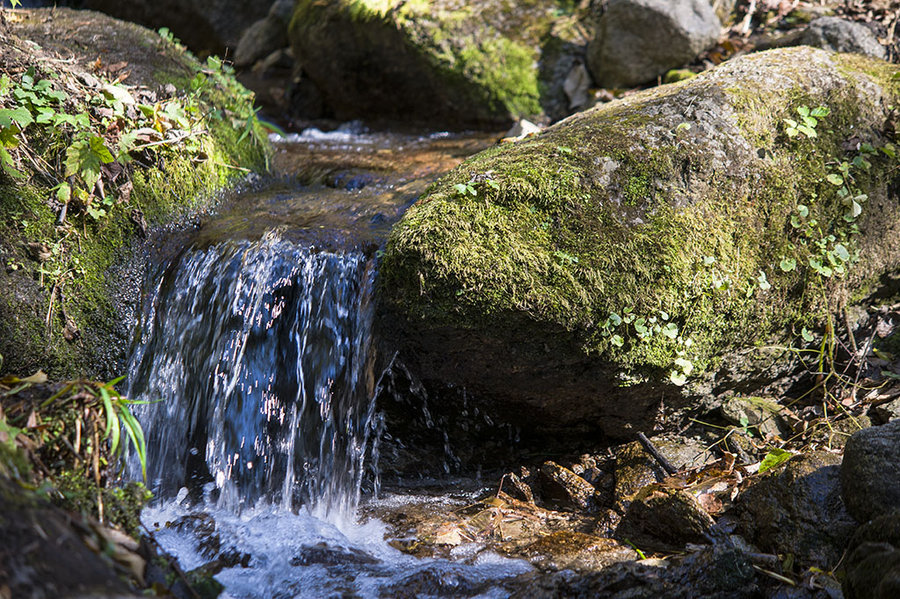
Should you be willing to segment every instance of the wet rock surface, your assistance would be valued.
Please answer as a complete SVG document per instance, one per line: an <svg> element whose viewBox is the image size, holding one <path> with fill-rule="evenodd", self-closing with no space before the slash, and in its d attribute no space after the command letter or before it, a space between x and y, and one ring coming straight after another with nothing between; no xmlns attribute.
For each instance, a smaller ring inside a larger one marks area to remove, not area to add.
<svg viewBox="0 0 900 599"><path fill-rule="evenodd" d="M886 599L900 596L900 511L877 517L859 528L854 534L847 548L846 575L843 585L843 589L846 599Z"/></svg>
<svg viewBox="0 0 900 599"><path fill-rule="evenodd" d="M739 496L737 503L741 530L749 540L765 551L775 553L793 553L801 564L829 568L836 566L855 526L841 499L840 484L840 457L825 451L792 457L780 470L769 472Z"/></svg>
<svg viewBox="0 0 900 599"><path fill-rule="evenodd" d="M639 547L660 551L679 551L688 543L703 544L711 541L710 531L715 522L693 496L683 490L662 488L655 485L649 485L635 495L616 530L616 538L625 539Z"/></svg>
<svg viewBox="0 0 900 599"><path fill-rule="evenodd" d="M840 470L841 491L848 510L858 522L863 522L900 508L900 421L895 420L881 426L873 427L854 433L847 442L844 452L844 460Z"/></svg>

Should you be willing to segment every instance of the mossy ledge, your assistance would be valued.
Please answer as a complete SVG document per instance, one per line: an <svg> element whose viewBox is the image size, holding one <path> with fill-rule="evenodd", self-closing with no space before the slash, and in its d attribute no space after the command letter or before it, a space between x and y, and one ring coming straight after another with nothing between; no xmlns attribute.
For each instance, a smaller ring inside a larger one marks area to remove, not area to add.
<svg viewBox="0 0 900 599"><path fill-rule="evenodd" d="M533 137L478 153L431 187L392 230L379 273L382 313L412 362L436 381L464 385L527 430L576 430L628 437L633 427L648 429L718 383L717 370L738 370L734 363L722 364L723 355L768 344L791 345L802 326L809 326L900 264L900 210L896 195L895 158L874 157L869 171L856 174L853 185L869 197L852 233L845 206L826 177L840 162L852 159L863 142L879 147L891 142L884 126L898 97L897 66L808 48L792 48L743 57L690 80L655 88L574 116ZM822 277L808 266L816 240L790 224L800 204L808 206L822 240L832 235L858 254L843 276ZM815 137L785 135L786 118L796 118L800 106L828 108Z"/></svg>
<svg viewBox="0 0 900 599"><path fill-rule="evenodd" d="M77 85L63 84L71 97L103 76L108 65L118 64L117 75L127 74L124 83L131 89L157 91L161 98L179 99L193 91L199 112L222 115L219 119L210 118L191 132L192 151L156 146L125 167L131 192L109 209L105 218L95 219L70 212L66 227L58 227L59 207L53 185L66 180L63 165L52 161L39 170L35 161L20 160L25 179L15 179L0 173L0 353L3 357L0 373L26 374L42 369L55 379L85 376L108 378L121 374L128 340L125 318L113 299L121 289L135 282L109 272L111 267L121 261L146 227L173 223L188 212L208 206L219 192L251 171L267 169L269 148L265 132L252 114L252 95L236 83L220 85L209 74L209 84L201 90L191 88L192 80L209 69L178 45L147 29L87 11L59 9L5 11L9 29L1 34L5 72L16 82L27 67L34 67L40 77L73 82ZM32 153L59 145L61 132L30 139ZM35 247L51 248L53 256L37 258ZM240 128L236 123L240 114L250 115Z"/></svg>
<svg viewBox="0 0 900 599"><path fill-rule="evenodd" d="M472 3L387 0L341 0L334 2L298 1L290 27L290 36L297 59L339 119L364 118L386 118L402 122L419 121L433 126L468 127L500 127L520 117L537 118L541 111L541 94L538 67L541 44L550 33L555 17L570 4L556 0L531 0L515 3L499 0Z"/></svg>

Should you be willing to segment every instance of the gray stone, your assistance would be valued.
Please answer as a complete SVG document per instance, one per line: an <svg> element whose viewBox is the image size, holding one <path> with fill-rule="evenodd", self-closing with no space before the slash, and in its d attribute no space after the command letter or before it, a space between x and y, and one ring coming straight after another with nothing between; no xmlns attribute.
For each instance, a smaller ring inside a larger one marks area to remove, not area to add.
<svg viewBox="0 0 900 599"><path fill-rule="evenodd" d="M780 47L787 47L804 45L839 52L862 54L880 59L885 59L885 50L873 32L863 24L831 16L823 16L815 19L805 28L791 32L776 39L760 43L757 47L758 50Z"/></svg>
<svg viewBox="0 0 900 599"><path fill-rule="evenodd" d="M234 55L235 66L241 68L251 66L257 61L288 45L286 24L273 17L269 16L256 22L246 29L241 37Z"/></svg>
<svg viewBox="0 0 900 599"><path fill-rule="evenodd" d="M565 508L585 510L593 507L592 499L596 489L582 478L570 470L548 460L541 466L540 473L541 488L543 497L552 501Z"/></svg>
<svg viewBox="0 0 900 599"><path fill-rule="evenodd" d="M596 82L603 87L627 87L649 82L673 68L689 63L718 40L721 30L721 24L709 0L611 0L605 13L600 18L597 35L588 47L588 66Z"/></svg>
<svg viewBox="0 0 900 599"><path fill-rule="evenodd" d="M874 407L875 414L884 422L892 421L900 418L900 399L896 399L884 404Z"/></svg>
<svg viewBox="0 0 900 599"><path fill-rule="evenodd" d="M864 429L853 434L847 442L844 452L844 460L841 470L841 483L843 499L852 515L861 523L900 508L900 420L895 420L883 425Z"/></svg>
<svg viewBox="0 0 900 599"><path fill-rule="evenodd" d="M836 565L856 525L841 502L839 470L840 457L824 451L793 457L778 471L772 471L740 495L737 504L743 534L764 551L782 554L792 553L803 566L832 567Z"/></svg>
<svg viewBox="0 0 900 599"><path fill-rule="evenodd" d="M862 24L834 17L825 16L814 20L802 33L798 45L806 45L839 52L857 53L881 59L885 58L885 49L878 41L875 35L869 28Z"/></svg>

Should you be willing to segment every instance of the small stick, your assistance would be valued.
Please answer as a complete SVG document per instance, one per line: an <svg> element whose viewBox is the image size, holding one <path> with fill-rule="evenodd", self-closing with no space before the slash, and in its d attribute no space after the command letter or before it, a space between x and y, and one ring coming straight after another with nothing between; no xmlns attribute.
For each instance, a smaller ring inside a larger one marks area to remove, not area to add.
<svg viewBox="0 0 900 599"><path fill-rule="evenodd" d="M642 432L638 432L637 435L638 440L641 444L653 457L669 475L673 475L677 473L677 469L663 456L646 436Z"/></svg>

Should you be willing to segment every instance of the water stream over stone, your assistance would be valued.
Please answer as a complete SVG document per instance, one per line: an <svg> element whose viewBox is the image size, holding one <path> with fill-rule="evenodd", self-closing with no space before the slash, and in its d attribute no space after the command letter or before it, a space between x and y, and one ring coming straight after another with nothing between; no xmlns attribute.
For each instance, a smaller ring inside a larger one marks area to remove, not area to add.
<svg viewBox="0 0 900 599"><path fill-rule="evenodd" d="M365 597L421 595L503 597L506 592L492 583L530 569L526 564L487 554L459 555L460 562L415 559L387 545L380 522L356 523L355 513L375 438L375 390L379 378L372 336L375 251L390 225L423 188L428 176L450 167L469 151L471 139L448 136L374 136L345 130L330 134L313 131L281 145L281 168L294 175L234 198L184 242L180 251L167 251L148 277L130 371L131 397L147 402L137 409L148 443L148 483L158 500L143 513L143 522L163 548L177 556L186 571L215 561L228 597ZM131 472L141 470L132 456Z"/></svg>

